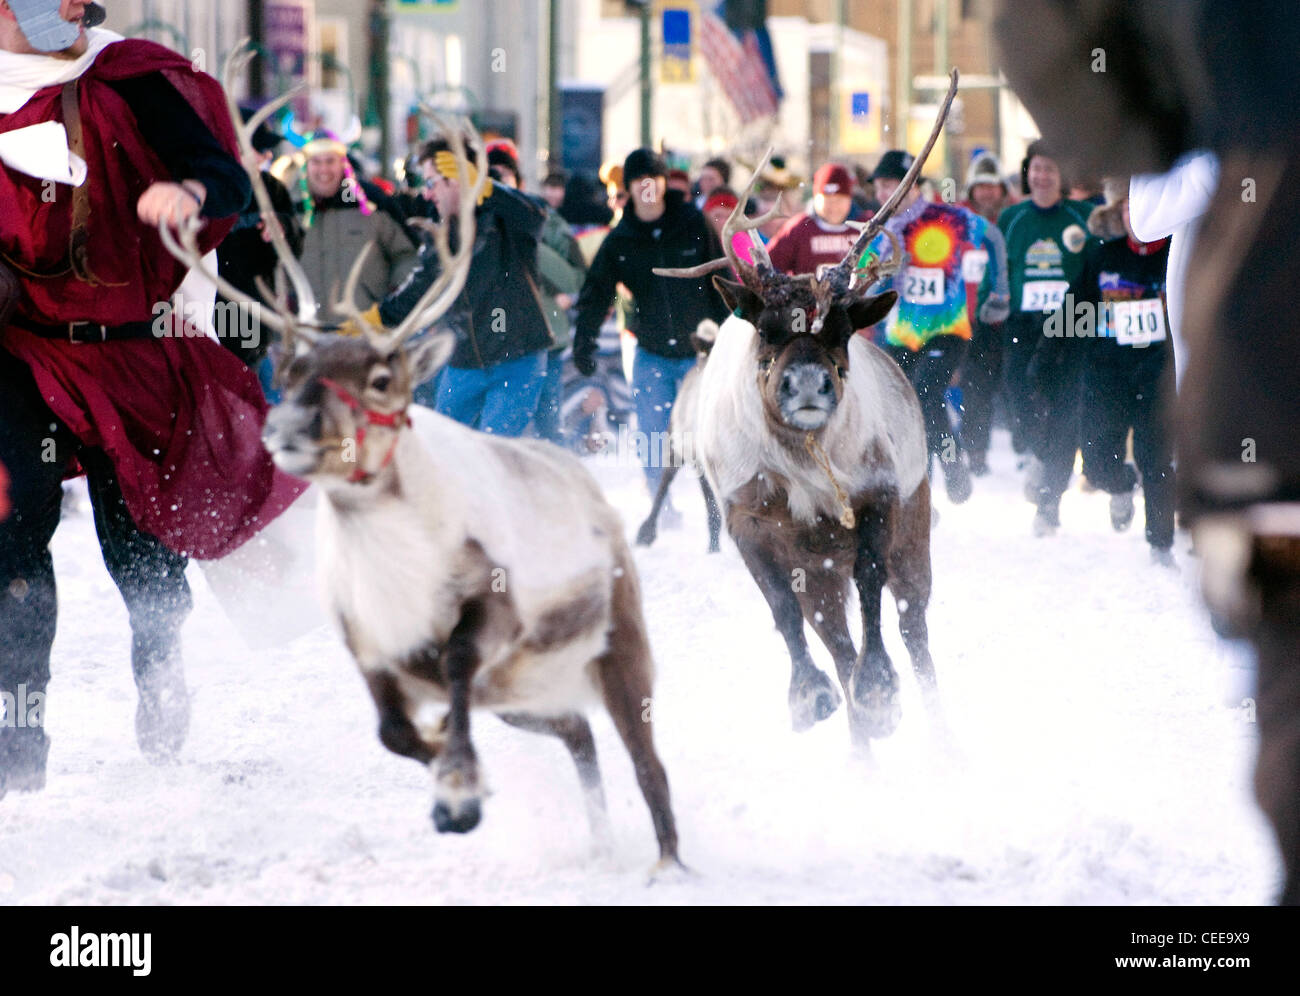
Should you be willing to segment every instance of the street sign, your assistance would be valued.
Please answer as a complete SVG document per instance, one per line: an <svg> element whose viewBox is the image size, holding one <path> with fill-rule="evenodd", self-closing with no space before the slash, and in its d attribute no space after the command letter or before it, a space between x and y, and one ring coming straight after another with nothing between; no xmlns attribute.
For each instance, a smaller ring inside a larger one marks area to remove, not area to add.
<svg viewBox="0 0 1300 996"><path fill-rule="evenodd" d="M845 94L841 106L839 144L842 152L850 154L871 154L877 151L882 141L880 108L869 90L851 90Z"/></svg>
<svg viewBox="0 0 1300 996"><path fill-rule="evenodd" d="M685 8L666 7L662 12L662 33L663 51L660 70L660 82L665 84L688 83L694 82L692 54L692 11Z"/></svg>

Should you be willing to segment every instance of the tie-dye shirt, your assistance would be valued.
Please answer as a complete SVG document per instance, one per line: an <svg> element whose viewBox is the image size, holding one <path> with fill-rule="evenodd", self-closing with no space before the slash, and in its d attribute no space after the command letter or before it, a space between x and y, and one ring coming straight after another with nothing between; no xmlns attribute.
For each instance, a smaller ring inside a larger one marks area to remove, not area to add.
<svg viewBox="0 0 1300 996"><path fill-rule="evenodd" d="M877 342L918 351L931 339L944 334L970 340L982 286L996 286L1001 275L997 271L997 254L988 236L989 223L985 219L957 205L919 200L894 215L886 225L898 238L907 259L902 269L878 283L876 291L895 290L900 298L874 337ZM862 257L863 263L877 256L887 259L892 255L892 244L883 232L874 239Z"/></svg>

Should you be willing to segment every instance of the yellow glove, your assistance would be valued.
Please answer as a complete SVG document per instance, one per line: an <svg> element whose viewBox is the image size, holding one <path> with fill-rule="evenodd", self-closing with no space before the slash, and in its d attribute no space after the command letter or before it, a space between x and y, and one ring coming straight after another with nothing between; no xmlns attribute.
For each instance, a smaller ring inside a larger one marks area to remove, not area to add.
<svg viewBox="0 0 1300 996"><path fill-rule="evenodd" d="M449 180L458 180L466 183L472 188L477 182L477 168L472 162L466 161L464 165L465 173L463 177L459 171L456 157L450 150L444 150L436 153L434 161L435 168L440 175ZM481 205L486 198L491 195L493 187L493 181L488 177L476 204Z"/></svg>
<svg viewBox="0 0 1300 996"><path fill-rule="evenodd" d="M382 330L383 326L380 316L380 305L376 303L361 315L363 319L376 330ZM337 331L337 334L352 337L362 336L362 329L353 318L348 318Z"/></svg>

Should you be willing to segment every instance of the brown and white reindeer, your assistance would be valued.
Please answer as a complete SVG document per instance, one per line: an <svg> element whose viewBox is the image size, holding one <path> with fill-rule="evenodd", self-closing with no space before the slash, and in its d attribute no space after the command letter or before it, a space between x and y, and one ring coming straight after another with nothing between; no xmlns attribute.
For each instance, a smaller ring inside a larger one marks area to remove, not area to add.
<svg viewBox="0 0 1300 996"><path fill-rule="evenodd" d="M279 256L299 293L298 316L279 303L264 319L280 332L289 351L280 370L284 399L269 415L263 440L281 469L319 485L317 537L322 593L378 708L380 739L387 748L430 767L434 780L433 822L439 832L469 832L479 823L484 788L470 733L471 708L488 709L510 724L561 739L576 764L594 832L603 836L606 820L603 789L585 708L603 702L629 753L659 841L660 869L677 865L677 839L666 774L654 748L649 716L653 671L636 570L619 517L577 459L551 444L484 435L412 403L412 389L442 366L455 345L451 333L417 334L435 324L458 295L466 279L474 245L475 206L488 174L483 146L469 125L439 120L457 150L461 181L455 233L443 222L434 231L441 275L400 327L390 331L370 326L354 305L354 289L367 253L357 260L338 306L361 328L362 336L323 335L312 323L315 303L291 253ZM197 266L193 229L181 229L180 242L167 233L168 248ZM461 141L477 146L477 183L460 147ZM249 57L246 51L227 66L227 91ZM245 150L258 119L239 127ZM260 200L264 192L255 168L249 168ZM277 224L262 204L268 227Z"/></svg>
<svg viewBox="0 0 1300 996"><path fill-rule="evenodd" d="M704 319L690 336L696 349L696 363L683 378L672 407L667 455L668 459L648 516L638 529L637 544L644 546L652 545L657 537L658 519L673 480L682 466L689 465L696 470L706 507L709 536L708 552L715 553L720 549L721 512L713 491L695 453L695 438L700 383L703 370L717 335L718 324L710 319Z"/></svg>
<svg viewBox="0 0 1300 996"><path fill-rule="evenodd" d="M764 224L765 218L745 220L738 205L721 234L728 258L685 270L657 271L667 275L692 275L732 265L741 282L713 278L734 314L722 324L701 378L695 439L698 456L725 512L728 531L769 605L793 661L788 701L794 729L799 732L830 716L840 704L839 692L810 656L804 633L805 619L831 652L848 704L853 746L866 751L872 738L890 735L899 720L898 679L881 637L882 587L887 584L898 606L901 632L930 712L938 718L937 686L928 644L926 612L931 590L930 505L924 423L915 392L895 362L854 330L869 327L887 315L897 295L868 293L881 271L878 262L857 273L854 265L916 178L938 134L957 87L955 70L948 96L926 148L895 193L864 229L843 262L816 275L789 276L776 272L759 245L752 264L734 251L734 234ZM845 604L850 581L858 588L865 644L857 653L847 626ZM894 245L894 266L903 255Z"/></svg>

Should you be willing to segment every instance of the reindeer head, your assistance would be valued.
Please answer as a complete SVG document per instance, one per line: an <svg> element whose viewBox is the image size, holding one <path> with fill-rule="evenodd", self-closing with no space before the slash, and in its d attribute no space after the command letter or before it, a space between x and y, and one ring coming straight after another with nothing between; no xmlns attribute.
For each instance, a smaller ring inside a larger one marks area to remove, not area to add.
<svg viewBox="0 0 1300 996"><path fill-rule="evenodd" d="M738 235L765 225L780 207L749 220L741 214L771 153L769 148L720 233L726 256L692 268L654 268L656 275L696 278L718 269L731 268L741 279L737 282L714 276L714 284L734 315L756 327L756 375L765 413L775 431L814 432L827 424L844 395L849 364L849 344L856 329L869 327L886 316L898 297L893 291L871 295L870 288L883 276L901 266L904 258L896 236L883 226L914 183L937 137L956 90L955 69L948 95L927 144L889 200L867 225L860 225L858 238L840 262L815 274L787 275L776 272L763 246L752 239L749 260L735 246ZM883 230L894 248L886 264L877 259L862 267L857 262L872 239Z"/></svg>
<svg viewBox="0 0 1300 996"><path fill-rule="evenodd" d="M895 235L884 226L915 181L939 135L957 90L958 72L953 69L947 94L926 145L890 198L865 226L841 262L816 274L787 275L776 272L763 246L751 238L751 259L744 258L735 248L737 235L766 225L779 209L779 205L760 217L746 220L741 214L772 152L769 148L720 233L726 256L691 268L654 268L657 275L695 278L729 266L741 279L737 282L714 276L714 284L734 314L756 328L756 375L766 417L775 430L812 433L826 425L843 396L849 364L849 343L855 330L875 324L889 312L898 296L892 291L872 296L869 291L879 278L903 265L902 250ZM876 260L862 267L857 262L872 239L883 230L894 248L887 264Z"/></svg>
<svg viewBox="0 0 1300 996"><path fill-rule="evenodd" d="M283 400L270 411L261 439L278 467L286 473L325 484L341 480L353 484L367 484L376 479L392 459L399 433L408 425L407 411L416 386L431 377L445 362L455 345L452 333L431 334L411 344L387 348L368 337L322 336L311 348L293 355L280 375L283 382Z"/></svg>
<svg viewBox="0 0 1300 996"><path fill-rule="evenodd" d="M828 422L844 394L849 366L849 342L856 329L874 324L887 314L897 297L892 291L877 296L866 293L875 276L860 282L846 292L839 294L816 278L782 276L760 262L753 272L755 286L714 277L714 283L733 313L756 328L756 374L764 410L773 427L808 432L820 429Z"/></svg>
<svg viewBox="0 0 1300 996"><path fill-rule="evenodd" d="M417 340L418 333L431 328L456 300L467 278L474 243L475 207L488 178L485 148L469 122L454 122L425 107L451 141L463 181L459 185L457 250L452 253L448 231L451 213L431 229L440 267L437 278L397 328L388 331L357 309L356 291L373 243L367 245L355 261L334 311L346 316L351 335L334 335L334 325L321 324L315 290L288 246L261 175L250 138L258 126L299 91L287 92L243 125L233 98L237 80L255 53L245 40L231 53L224 72L228 105L257 201L281 267L297 297L297 313L288 310L285 294L260 286L265 302L249 297L206 267L197 246L198 218L190 218L174 235L164 223L159 232L165 247L185 263L206 273L227 299L249 305L262 321L280 334L275 374L285 399L269 413L262 439L277 465L286 473L327 483L369 484L391 463L415 388L444 364L455 346L451 333L430 333ZM465 145L477 148L477 181L470 184Z"/></svg>

